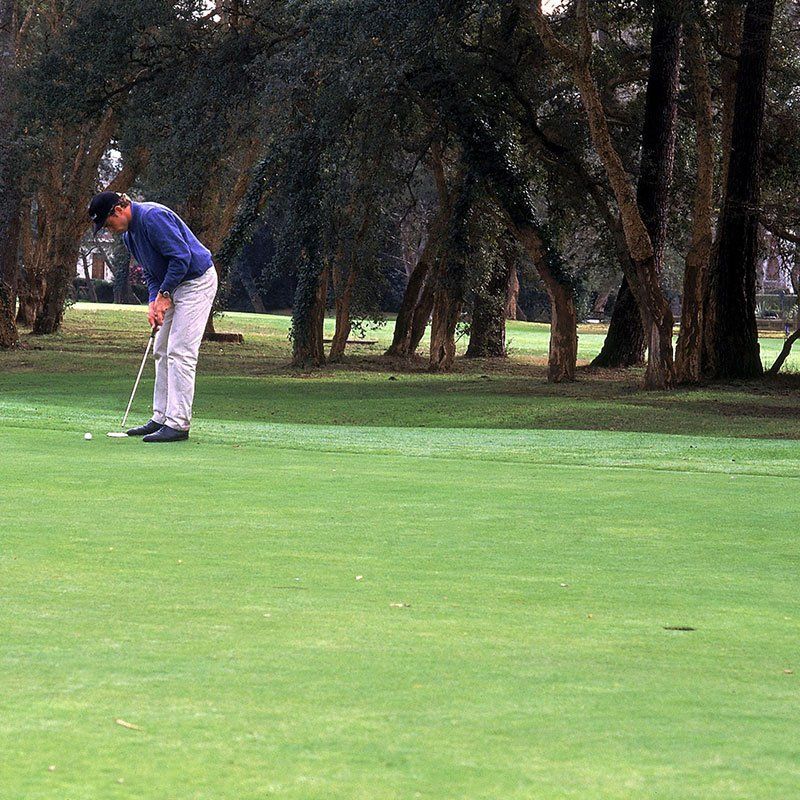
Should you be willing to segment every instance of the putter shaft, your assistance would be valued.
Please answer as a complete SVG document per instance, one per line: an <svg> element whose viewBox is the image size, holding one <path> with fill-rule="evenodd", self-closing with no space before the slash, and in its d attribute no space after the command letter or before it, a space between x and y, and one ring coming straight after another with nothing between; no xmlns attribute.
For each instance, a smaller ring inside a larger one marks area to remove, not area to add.
<svg viewBox="0 0 800 800"><path fill-rule="evenodd" d="M152 344L157 330L154 328L148 340L146 348L128 404L124 416L122 420L121 427L124 428L126 423L139 382Z"/></svg>

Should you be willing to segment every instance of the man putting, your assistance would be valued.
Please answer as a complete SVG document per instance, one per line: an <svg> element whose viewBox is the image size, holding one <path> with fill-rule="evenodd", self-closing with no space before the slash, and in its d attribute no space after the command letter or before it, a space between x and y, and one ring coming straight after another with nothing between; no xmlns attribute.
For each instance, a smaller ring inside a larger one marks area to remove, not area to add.
<svg viewBox="0 0 800 800"><path fill-rule="evenodd" d="M128 436L143 436L144 442L172 442L188 439L195 385L195 374L201 340L217 289L218 281L211 254L176 213L161 204L148 202L133 202L124 194L105 191L92 198L89 208L95 234L103 227L122 235L123 242L135 260L143 268L149 291L149 325L158 329L154 342L155 382L152 417L145 425L127 430Z"/></svg>

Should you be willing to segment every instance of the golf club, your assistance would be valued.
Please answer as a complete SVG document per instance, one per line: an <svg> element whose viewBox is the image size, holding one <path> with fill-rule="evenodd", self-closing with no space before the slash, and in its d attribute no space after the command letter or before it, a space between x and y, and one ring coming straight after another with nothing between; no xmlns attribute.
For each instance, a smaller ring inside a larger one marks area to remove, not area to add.
<svg viewBox="0 0 800 800"><path fill-rule="evenodd" d="M156 335L158 328L154 327L148 340L146 348L136 379L125 413L122 420L121 427L124 428L126 423L137 388L152 344ZM108 432L107 436L113 438L127 438L127 433L121 431L117 432Z"/></svg>

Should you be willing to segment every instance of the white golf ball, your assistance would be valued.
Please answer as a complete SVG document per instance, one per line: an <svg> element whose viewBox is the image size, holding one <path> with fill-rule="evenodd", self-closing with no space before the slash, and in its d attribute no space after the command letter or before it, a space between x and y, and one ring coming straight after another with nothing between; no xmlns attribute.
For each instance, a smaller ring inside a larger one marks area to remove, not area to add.
<svg viewBox="0 0 800 800"><path fill-rule="evenodd" d="M89 432L88 432L84 434L84 439L86 440L90 440L93 438L91 433Z"/></svg>

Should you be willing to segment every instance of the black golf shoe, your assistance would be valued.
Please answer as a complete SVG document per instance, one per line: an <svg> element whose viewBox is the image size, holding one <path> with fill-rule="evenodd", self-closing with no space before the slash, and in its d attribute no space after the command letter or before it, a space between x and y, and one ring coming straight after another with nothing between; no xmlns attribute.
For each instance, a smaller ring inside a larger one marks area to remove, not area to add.
<svg viewBox="0 0 800 800"><path fill-rule="evenodd" d="M127 435L132 437L143 436L154 433L161 429L162 424L156 422L151 419L144 425L126 430Z"/></svg>
<svg viewBox="0 0 800 800"><path fill-rule="evenodd" d="M186 440L189 438L189 431L177 430L166 425L162 425L159 430L143 437L143 442L170 442Z"/></svg>

